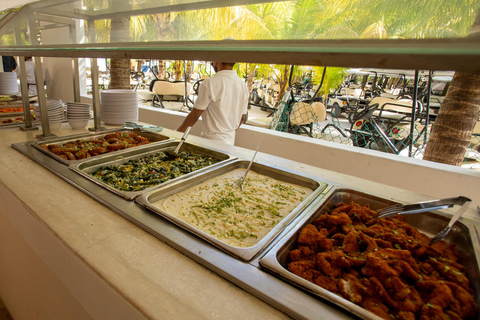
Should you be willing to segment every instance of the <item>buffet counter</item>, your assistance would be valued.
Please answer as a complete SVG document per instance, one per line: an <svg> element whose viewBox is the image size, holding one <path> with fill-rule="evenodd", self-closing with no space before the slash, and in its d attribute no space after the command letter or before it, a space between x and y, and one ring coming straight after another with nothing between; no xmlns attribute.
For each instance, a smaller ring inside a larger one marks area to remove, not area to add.
<svg viewBox="0 0 480 320"><path fill-rule="evenodd" d="M64 177L82 177L54 159L41 157L38 163L15 149L11 145L36 140L41 131L23 131L17 128L0 129L0 229L0 296L15 319L214 319L270 319L303 318L309 315L304 309L311 308L317 319L350 319L355 317L338 307L306 293L262 270L258 263L258 257L248 263L238 260L167 221L126 200L116 201L117 195L86 181L74 185ZM329 171L266 154L260 151L256 157L256 162L301 173L333 185L363 190L380 197L401 202L430 200L419 194ZM223 145L190 135L187 141L250 160L253 150ZM65 122L55 134L62 136L85 132L85 130L72 130ZM477 210L471 207L462 219L479 222ZM161 134L179 139L182 134L164 128ZM46 170L50 166L55 167L57 172ZM31 152L40 153L32 148ZM445 209L446 214L453 212Z"/></svg>

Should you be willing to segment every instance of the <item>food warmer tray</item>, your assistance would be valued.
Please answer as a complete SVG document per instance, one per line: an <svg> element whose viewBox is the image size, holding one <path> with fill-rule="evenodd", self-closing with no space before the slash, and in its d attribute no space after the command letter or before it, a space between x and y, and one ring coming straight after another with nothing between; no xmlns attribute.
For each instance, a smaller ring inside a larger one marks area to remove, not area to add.
<svg viewBox="0 0 480 320"><path fill-rule="evenodd" d="M322 212L334 209L338 203L349 203L353 201L363 206L369 203L371 210L376 210L398 203L355 190L344 188L334 188L325 201L309 212L279 241L259 260L261 267L289 283L328 301L364 319L381 320L382 318L351 302L350 301L296 275L287 270L287 265L289 261L289 252L295 247L300 230L319 217ZM477 305L480 305L480 284L479 259L476 253L479 249L479 241L476 228L470 223L463 223L464 219L460 219L454 226L445 239L446 243L455 243L462 263L467 269L466 276L470 279ZM450 217L439 213L426 212L428 213L404 215L405 221L428 236L433 237L447 225Z"/></svg>
<svg viewBox="0 0 480 320"><path fill-rule="evenodd" d="M69 142L79 140L93 140L104 137L105 135L117 132L128 133L134 133L147 138L151 143L130 148L126 150L142 148L152 144L157 144L169 141L173 141L175 139L168 136L157 133L148 132L144 132L139 129L116 128L97 132L78 134L37 141L31 141L29 142L32 146L51 157L60 162L67 165L81 161L82 160L67 160L60 157L52 152L40 146L43 144L49 145L54 144L62 145ZM125 149L121 149L107 154L117 154ZM91 158L96 158L100 156L96 156Z"/></svg>
<svg viewBox="0 0 480 320"><path fill-rule="evenodd" d="M269 244L276 236L318 196L319 196L328 185L327 183L301 175L292 171L272 167L255 162L252 162L251 171L282 181L299 185L314 191L306 198L289 214L280 222L261 240L255 245L251 247L241 248L231 246L219 240L208 234L154 206L152 203L216 177L240 168L247 168L250 162L245 160L237 160L211 170L191 177L191 178L168 185L143 194L135 199L135 202L143 206L203 239L230 254L245 261L249 261Z"/></svg>
<svg viewBox="0 0 480 320"><path fill-rule="evenodd" d="M0 128L9 128L13 126L25 125L24 124L26 123L24 121L18 122L6 123L2 123L4 120L12 118L16 119L17 118L22 117L24 116L23 112L17 112L15 113L0 113ZM32 118L32 122L33 124L37 124L41 123L37 120L33 120Z"/></svg>
<svg viewBox="0 0 480 320"><path fill-rule="evenodd" d="M180 141L177 140L164 142L160 144L148 144L139 148L130 148L99 156L76 161L70 164L69 168L86 178L100 185L110 191L128 200L132 200L141 194L160 187L175 181L186 179L190 176L203 172L237 158L233 156L214 149L210 149L189 143L183 143L180 151L186 151L215 158L220 161L215 164L195 171L150 187L140 191L125 191L119 190L91 176L92 173L103 167L107 166L118 165L125 162L146 157L162 151L174 151Z"/></svg>

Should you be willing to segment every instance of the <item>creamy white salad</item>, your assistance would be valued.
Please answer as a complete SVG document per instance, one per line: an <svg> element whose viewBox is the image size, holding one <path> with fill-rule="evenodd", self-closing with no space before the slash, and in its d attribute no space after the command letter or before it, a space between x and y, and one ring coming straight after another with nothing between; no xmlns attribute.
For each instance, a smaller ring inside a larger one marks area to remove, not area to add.
<svg viewBox="0 0 480 320"><path fill-rule="evenodd" d="M238 247L250 247L256 244L269 233L272 229L314 191L302 186L284 182L250 171L243 185L243 191L234 183L245 173L245 169L237 169L226 174L222 175L153 203L157 207L163 211L187 223L221 241L231 246Z"/></svg>

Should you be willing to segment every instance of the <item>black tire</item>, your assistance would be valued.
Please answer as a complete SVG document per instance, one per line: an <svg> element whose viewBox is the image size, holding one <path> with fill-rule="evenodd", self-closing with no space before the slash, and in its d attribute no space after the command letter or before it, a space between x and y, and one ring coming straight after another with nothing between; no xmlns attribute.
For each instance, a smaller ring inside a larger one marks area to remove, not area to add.
<svg viewBox="0 0 480 320"><path fill-rule="evenodd" d="M336 102L335 102L332 107L331 112L332 117L339 118L342 112L342 109L338 103Z"/></svg>
<svg viewBox="0 0 480 320"><path fill-rule="evenodd" d="M252 98L253 103L258 104L259 104L261 99L260 98L257 91L256 90L252 92L253 97Z"/></svg>
<svg viewBox="0 0 480 320"><path fill-rule="evenodd" d="M348 120L350 124L353 124L355 121L354 116L355 118L356 113L355 111L352 111L348 112Z"/></svg>

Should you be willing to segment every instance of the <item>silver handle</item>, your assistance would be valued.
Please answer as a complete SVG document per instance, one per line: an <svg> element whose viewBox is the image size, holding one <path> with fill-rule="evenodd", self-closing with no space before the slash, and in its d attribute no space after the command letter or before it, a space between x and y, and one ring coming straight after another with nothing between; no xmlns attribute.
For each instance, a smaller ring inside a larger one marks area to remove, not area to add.
<svg viewBox="0 0 480 320"><path fill-rule="evenodd" d="M441 200L435 200L422 202L415 204L405 205L402 214L408 214L419 213L428 211L444 209L453 207L455 205L462 205L472 200L471 199L461 196L460 197L440 199Z"/></svg>
<svg viewBox="0 0 480 320"><path fill-rule="evenodd" d="M462 215L468 208L471 202L471 200L469 199L465 201L460 209L454 214L449 223L447 227L450 228L455 224L455 223Z"/></svg>
<svg viewBox="0 0 480 320"><path fill-rule="evenodd" d="M186 138L188 135L191 128L191 126L189 126L185 131L181 139L180 143L179 143L174 151L174 153L178 153L179 150L182 145L186 139Z"/></svg>
<svg viewBox="0 0 480 320"><path fill-rule="evenodd" d="M242 184L245 179L255 158L257 154L260 144L260 141L259 141L255 152L254 155L251 160L247 168L245 173L241 179L242 182Z"/></svg>

